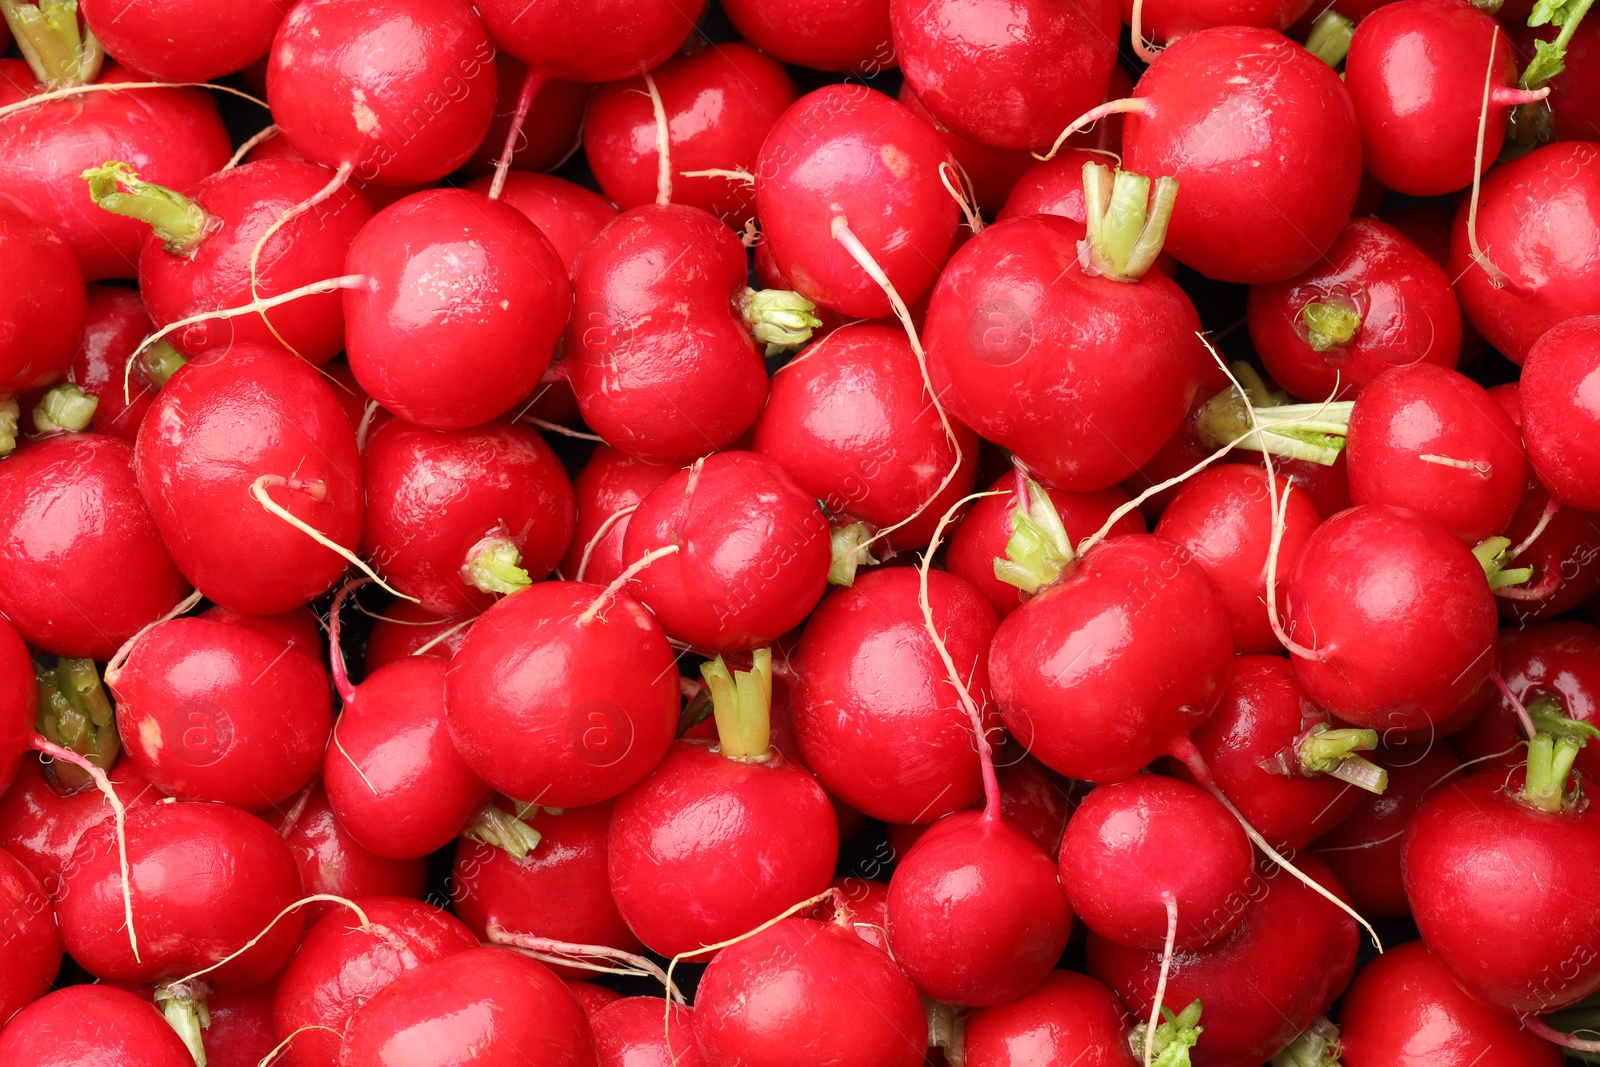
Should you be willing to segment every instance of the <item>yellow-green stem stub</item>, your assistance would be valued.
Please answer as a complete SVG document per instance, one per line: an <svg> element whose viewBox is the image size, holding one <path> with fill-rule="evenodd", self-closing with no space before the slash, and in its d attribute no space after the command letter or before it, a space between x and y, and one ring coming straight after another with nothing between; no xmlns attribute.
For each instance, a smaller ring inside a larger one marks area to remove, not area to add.
<svg viewBox="0 0 1600 1067"><path fill-rule="evenodd" d="M1102 164L1090 162L1083 166L1086 221L1086 233L1083 248L1094 271L1112 280L1135 282L1153 266L1161 251L1178 188L1177 179L1163 176L1154 182L1154 197L1149 177L1120 170L1113 172Z"/></svg>
<svg viewBox="0 0 1600 1067"><path fill-rule="evenodd" d="M1524 785L1519 797L1524 802L1546 811L1560 812L1569 800L1568 779L1577 756L1585 742L1577 737L1538 733L1529 742Z"/></svg>
<svg viewBox="0 0 1600 1067"><path fill-rule="evenodd" d="M1196 1045L1204 1030L1199 1024L1203 1006L1198 998L1177 1014L1167 1007L1161 1009L1164 1020L1156 1029L1151 1067L1190 1067L1190 1050ZM1143 1061L1146 1026L1136 1025L1129 1035L1134 1056Z"/></svg>
<svg viewBox="0 0 1600 1067"><path fill-rule="evenodd" d="M202 1031L209 1028L211 1020L206 998L182 986L175 987L159 986L154 993L154 999L161 1009L166 1020L183 1041L194 1059L196 1067L206 1067L207 1057L204 1045Z"/></svg>
<svg viewBox="0 0 1600 1067"><path fill-rule="evenodd" d="M8 456L16 448L20 419L20 406L18 400L13 396L0 399L0 457Z"/></svg>
<svg viewBox="0 0 1600 1067"><path fill-rule="evenodd" d="M711 694L721 754L730 759L758 762L765 760L770 750L770 717L772 682L770 649L758 649L752 653L752 668L748 671L730 671L721 655L701 666L701 675Z"/></svg>
<svg viewBox="0 0 1600 1067"><path fill-rule="evenodd" d="M1336 298L1308 303L1301 311L1300 319L1307 332L1307 339L1311 348L1319 353L1347 345L1354 339L1361 325L1361 317L1358 311L1346 301Z"/></svg>
<svg viewBox="0 0 1600 1067"><path fill-rule="evenodd" d="M832 556L828 576L829 584L847 587L853 586L858 568L875 563L869 548L872 537L872 531L865 522L856 522L845 526L833 528L830 535Z"/></svg>
<svg viewBox="0 0 1600 1067"><path fill-rule="evenodd" d="M487 538L473 548L463 569L465 577L476 588L484 592L506 594L513 593L532 584L531 576L520 565L520 549L510 538Z"/></svg>
<svg viewBox="0 0 1600 1067"><path fill-rule="evenodd" d="M1013 531L1005 546L1005 556L995 558L993 565L995 577L1029 594L1057 581L1074 558L1074 551L1057 509L1039 482L1026 478L1027 499L1014 502Z"/></svg>
<svg viewBox="0 0 1600 1067"><path fill-rule="evenodd" d="M1528 20L1529 27L1536 29L1549 23L1561 28L1554 41L1535 40L1535 55L1519 80L1519 87L1528 90L1540 89L1565 70L1565 53L1579 24L1591 7L1593 0L1537 0Z"/></svg>
<svg viewBox="0 0 1600 1067"><path fill-rule="evenodd" d="M526 858L537 846L542 838L540 832L500 806L497 797L491 797L482 807L471 823L463 830L462 836L478 842L503 849L519 861Z"/></svg>
<svg viewBox="0 0 1600 1067"><path fill-rule="evenodd" d="M143 368L145 376L158 390L163 387L173 374L186 365L187 360L169 343L165 339L158 341L147 350L143 358Z"/></svg>
<svg viewBox="0 0 1600 1067"><path fill-rule="evenodd" d="M53 668L35 667L38 703L35 727L46 739L80 754L96 766L108 771L115 763L120 750L120 739L114 723L114 709L103 687L94 660L61 658ZM76 790L91 784L88 775L78 767L57 761L50 763L48 773L63 788Z"/></svg>
<svg viewBox="0 0 1600 1067"><path fill-rule="evenodd" d="M35 407L32 413L35 430L41 434L65 431L76 432L87 429L91 423L99 402L97 397L88 395L76 384L66 383L51 388Z"/></svg>
<svg viewBox="0 0 1600 1067"><path fill-rule="evenodd" d="M1336 70L1348 55L1355 28L1355 22L1329 7L1316 19L1306 39L1305 48Z"/></svg>
<svg viewBox="0 0 1600 1067"><path fill-rule="evenodd" d="M76 0L41 0L36 4L21 0L0 0L0 10L23 56L39 81L52 90L91 82L99 75L105 56L104 49L92 32L80 26Z"/></svg>
<svg viewBox="0 0 1600 1067"><path fill-rule="evenodd" d="M212 227L212 220L199 205L174 190L142 180L126 162L109 161L100 167L87 169L81 175L88 182L91 199L102 209L147 223L165 243L167 251L180 255L191 255Z"/></svg>
<svg viewBox="0 0 1600 1067"><path fill-rule="evenodd" d="M1388 770L1356 754L1376 749L1379 739L1376 729L1332 728L1323 723L1305 734L1298 746L1301 773L1308 775L1326 774L1376 794L1384 792L1388 783Z"/></svg>
<svg viewBox="0 0 1600 1067"><path fill-rule="evenodd" d="M1471 550L1482 566L1491 589L1501 589L1528 581L1533 575L1533 567L1506 568L1511 541L1503 536L1495 536L1480 543Z"/></svg>
<svg viewBox="0 0 1600 1067"><path fill-rule="evenodd" d="M1256 424L1262 427L1258 432L1252 428L1251 403L1239 390L1231 387L1206 402L1196 419L1195 432L1201 441L1215 449L1236 441L1235 447L1332 466L1344 448L1353 402L1283 405L1267 408L1255 407Z"/></svg>
<svg viewBox="0 0 1600 1067"><path fill-rule="evenodd" d="M1319 1017L1288 1046L1272 1058L1271 1067L1340 1067L1341 1048L1338 1029L1325 1017Z"/></svg>

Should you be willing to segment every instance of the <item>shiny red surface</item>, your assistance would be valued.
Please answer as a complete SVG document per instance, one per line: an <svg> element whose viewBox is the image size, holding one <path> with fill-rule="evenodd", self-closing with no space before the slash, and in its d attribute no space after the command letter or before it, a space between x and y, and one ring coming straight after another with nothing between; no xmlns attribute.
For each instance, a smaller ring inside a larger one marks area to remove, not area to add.
<svg viewBox="0 0 1600 1067"><path fill-rule="evenodd" d="M1310 0L1170 0L1149 0L1141 6L1141 27L1146 40L1152 43L1169 42L1183 35L1210 28L1225 26L1247 26L1267 28L1285 32L1313 6ZM1122 22L1131 26L1133 0L1118 0Z"/></svg>
<svg viewBox="0 0 1600 1067"><path fill-rule="evenodd" d="M508 176L500 198L504 203L522 212L544 233L571 274L575 267L578 255L619 211L607 201L584 187L555 176L512 171ZM466 188L487 194L493 179L486 177L470 182Z"/></svg>
<svg viewBox="0 0 1600 1067"><path fill-rule="evenodd" d="M964 1048L966 1067L1055 1067L1065 1063L1077 1067L1133 1067L1140 1062L1130 1051L1126 1035L1132 1021L1116 994L1095 979L1067 970L1053 970L1036 989L1008 1004L979 1009L966 1016Z"/></svg>
<svg viewBox="0 0 1600 1067"><path fill-rule="evenodd" d="M156 1008L133 993L108 985L75 985L46 995L18 1013L0 1033L0 1063L44 1067L190 1067L195 1061L180 1038Z"/></svg>
<svg viewBox="0 0 1600 1067"><path fill-rule="evenodd" d="M889 0L727 0L722 7L742 38L783 62L818 70L857 73L868 77L897 65L890 28Z"/></svg>
<svg viewBox="0 0 1600 1067"><path fill-rule="evenodd" d="M1556 699L1561 716L1600 726L1600 629L1578 621L1555 621L1504 629L1499 637L1500 673L1511 693L1525 705L1540 699ZM1504 695L1497 692L1483 713L1450 741L1465 760L1500 756L1488 766L1516 766L1526 759L1521 743L1527 738L1514 709ZM1600 782L1600 748L1586 746L1577 755L1576 768L1589 783Z"/></svg>
<svg viewBox="0 0 1600 1067"><path fill-rule="evenodd" d="M88 286L84 330L66 377L98 401L90 428L95 432L113 435L133 443L141 421L156 391L136 365L129 382L131 400L124 403L123 378L127 360L142 340L154 330L139 292L121 287L92 285Z"/></svg>
<svg viewBox="0 0 1600 1067"><path fill-rule="evenodd" d="M628 998L608 1006L590 1017L601 1067L705 1067L706 1061L699 1051L692 1028L693 1009L676 1005L664 1010L660 997L642 996Z"/></svg>
<svg viewBox="0 0 1600 1067"><path fill-rule="evenodd" d="M63 796L51 783L39 761L24 758L15 781L0 800L0 846L23 864L53 897L61 888L63 875L80 838L90 829L113 817L101 793L92 786ZM107 775L127 810L155 803L161 797L129 759L120 759Z"/></svg>
<svg viewBox="0 0 1600 1067"><path fill-rule="evenodd" d="M71 363L85 326L86 299L82 273L63 239L32 216L37 209L14 197L16 190L6 187L11 196L0 196L0 264L10 282L0 292L0 313L8 327L0 345L0 390L11 393L49 384L61 376Z"/></svg>
<svg viewBox="0 0 1600 1067"><path fill-rule="evenodd" d="M602 527L618 510L637 507L651 491L675 473L672 467L651 465L602 444L597 447L572 483L577 505L575 530L559 569L567 578L605 585L616 579L631 561L623 557L624 536L632 514L621 516L595 541ZM587 551L589 555L587 566L582 559Z"/></svg>
<svg viewBox="0 0 1600 1067"><path fill-rule="evenodd" d="M280 1043L271 1017L275 983L268 983L244 990L220 990L208 997L206 1002L211 1021L202 1038L208 1061L207 1067L256 1067Z"/></svg>
<svg viewBox="0 0 1600 1067"><path fill-rule="evenodd" d="M298 865L306 894L331 894L351 899L379 895L421 898L426 886L426 862L422 859L401 861L383 859L362 848L337 821L320 780L311 784L306 802L292 822L274 820ZM324 915L343 909L337 904L318 901L300 909L308 926Z"/></svg>
<svg viewBox="0 0 1600 1067"><path fill-rule="evenodd" d="M971 186L976 202L973 206L991 219L1001 209L1018 180L1035 162L1031 154L1022 150L997 148L971 140L951 130L932 114L916 95L909 82L904 82L895 99L936 127ZM963 184L952 179L952 183L959 187Z"/></svg>
<svg viewBox="0 0 1600 1067"><path fill-rule="evenodd" d="M18 773L22 759L32 748L38 699L33 663L26 645L14 627L0 616L0 668L0 721L0 783L9 788Z"/></svg>
<svg viewBox="0 0 1600 1067"><path fill-rule="evenodd" d="M205 81L243 69L266 55L287 7L276 0L251 0L219 6L204 0L85 0L81 8L84 21L111 54L129 69L162 81Z"/></svg>
<svg viewBox="0 0 1600 1067"><path fill-rule="evenodd" d="M465 640L469 626L463 626L464 618L441 619L406 601L397 601L386 607L368 635L364 667L367 675L406 657L452 628L457 628L423 654L449 660Z"/></svg>
<svg viewBox="0 0 1600 1067"><path fill-rule="evenodd" d="M56 928L55 914L49 894L27 867L8 851L0 848L0 905L8 919L4 951L5 968L0 973L0 1020L9 1019L14 1013L39 997L49 989L61 964L61 944Z"/></svg>
<svg viewBox="0 0 1600 1067"><path fill-rule="evenodd" d="M1530 461L1541 482L1560 502L1591 512L1600 510L1600 314L1566 320L1543 336L1529 354L1519 385L1523 434Z"/></svg>
<svg viewBox="0 0 1600 1067"><path fill-rule="evenodd" d="M537 86L518 138L511 163L512 173L542 172L556 169L580 148L585 108L593 92L592 85L557 79L545 79ZM491 175L503 151L518 104L527 68L511 55L501 51L495 58L497 90L494 118L484 139L462 170L471 175Z"/></svg>

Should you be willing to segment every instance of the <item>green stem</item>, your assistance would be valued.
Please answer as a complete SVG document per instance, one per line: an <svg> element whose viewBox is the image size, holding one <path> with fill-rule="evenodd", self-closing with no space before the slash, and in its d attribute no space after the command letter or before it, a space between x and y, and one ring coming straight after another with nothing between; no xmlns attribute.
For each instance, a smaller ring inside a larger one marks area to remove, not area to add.
<svg viewBox="0 0 1600 1067"><path fill-rule="evenodd" d="M54 668L35 667L38 701L35 729L46 739L83 756L95 766L108 771L115 763L120 750L120 739L114 723L114 710L92 659L60 658ZM53 761L46 772L63 789L74 791L92 784L88 774L76 766L60 761Z"/></svg>
<svg viewBox="0 0 1600 1067"><path fill-rule="evenodd" d="M872 530L863 522L857 522L841 527L832 528L831 535L832 560L828 573L828 581L832 584L847 587L853 586L857 569L875 563L868 547L872 539Z"/></svg>
<svg viewBox="0 0 1600 1067"><path fill-rule="evenodd" d="M740 310L749 331L756 340L766 345L765 354L770 357L805 344L814 330L824 324L815 314L816 305L798 293L787 290L745 288L740 300Z"/></svg>
<svg viewBox="0 0 1600 1067"><path fill-rule="evenodd" d="M1155 181L1152 200L1150 178L1118 169L1114 174L1105 166L1093 162L1084 164L1083 176L1085 196L1086 236L1091 263L1100 274L1115 281L1135 282L1152 267L1162 248L1178 187L1177 179L1163 176Z"/></svg>
<svg viewBox="0 0 1600 1067"><path fill-rule="evenodd" d="M1535 28L1552 23L1562 28L1553 42L1535 41L1535 55L1519 81L1519 88L1536 91L1565 70L1565 53L1580 23L1592 5L1593 0L1538 0L1529 18L1528 27Z"/></svg>
<svg viewBox="0 0 1600 1067"><path fill-rule="evenodd" d="M207 1060L202 1031L209 1028L211 1022L207 1001L202 993L184 986L157 986L153 996L166 1020L186 1045L197 1067L206 1067Z"/></svg>
<svg viewBox="0 0 1600 1067"><path fill-rule="evenodd" d="M1329 300L1309 303L1302 309L1300 317L1308 336L1308 342L1313 350L1320 353L1349 344L1357 334L1362 321L1359 312L1347 302L1340 298L1330 298Z"/></svg>
<svg viewBox="0 0 1600 1067"><path fill-rule="evenodd" d="M1326 774L1376 794L1382 794L1388 785L1388 774L1386 769L1356 754L1363 751L1372 751L1377 747L1379 739L1376 729L1330 728L1325 722L1315 726L1302 737L1297 746L1301 773L1308 776Z"/></svg>
<svg viewBox="0 0 1600 1067"><path fill-rule="evenodd" d="M470 552L463 568L463 577L478 590L490 593L511 594L532 584L531 576L520 566L520 549L509 537L491 537L479 542Z"/></svg>
<svg viewBox="0 0 1600 1067"><path fill-rule="evenodd" d="M39 0L37 5L21 0L0 0L0 11L17 42L20 50L38 80L52 90L92 82L99 73L105 57L104 50L92 31L80 28L76 0Z"/></svg>
<svg viewBox="0 0 1600 1067"><path fill-rule="evenodd" d="M1230 365L1235 378L1243 388L1250 403L1254 404L1258 409L1267 408L1283 404L1286 398L1286 394L1271 392L1265 381L1252 365L1244 361L1235 361Z"/></svg>
<svg viewBox="0 0 1600 1067"><path fill-rule="evenodd" d="M718 733L720 754L731 759L752 762L766 761L770 750L770 716L772 681L770 648L752 652L752 668L748 671L730 671L720 655L700 667L702 677L710 691Z"/></svg>
<svg viewBox="0 0 1600 1067"><path fill-rule="evenodd" d="M462 836L475 841L503 849L518 860L524 859L535 849L542 839L540 832L501 807L496 796L491 796L463 831Z"/></svg>
<svg viewBox="0 0 1600 1067"><path fill-rule="evenodd" d="M157 342L148 349L143 359L143 369L145 377L158 389L163 387L173 374L186 365L187 361L170 343L163 339Z"/></svg>
<svg viewBox="0 0 1600 1067"><path fill-rule="evenodd" d="M91 423L98 404L98 398L85 394L77 384L65 383L50 389L35 407L32 414L35 430L42 434L64 431L77 432L85 430Z"/></svg>
<svg viewBox="0 0 1600 1067"><path fill-rule="evenodd" d="M20 406L16 397L11 396L0 399L0 458L10 455L15 449L19 432L20 414Z"/></svg>
<svg viewBox="0 0 1600 1067"><path fill-rule="evenodd" d="M1196 999L1176 1016L1170 1008L1162 1007L1163 1022L1156 1029L1151 1067L1190 1067L1190 1051L1202 1035L1204 1028L1198 1025L1203 1009L1202 1001ZM1143 1059L1146 1028L1141 1025L1135 1027L1129 1038L1135 1058Z"/></svg>
<svg viewBox="0 0 1600 1067"><path fill-rule="evenodd" d="M1263 428L1258 432L1252 432L1250 401L1236 389L1230 387L1210 400L1201 410L1195 424L1196 436L1211 448L1220 448L1239 438L1237 447L1328 465L1333 464L1344 447L1353 402L1287 405L1255 409L1256 420Z"/></svg>
<svg viewBox="0 0 1600 1067"><path fill-rule="evenodd" d="M81 176L88 182L91 199L102 209L147 223L165 243L167 251L180 255L191 255L210 230L213 221L197 204L176 191L141 180L127 163L110 161L100 167L85 170Z"/></svg>
<svg viewBox="0 0 1600 1067"><path fill-rule="evenodd" d="M1524 786L1518 798L1524 802L1545 811L1560 812L1567 798L1567 781L1577 755L1583 746L1583 741L1573 737L1559 737L1545 733L1538 733L1529 742Z"/></svg>
<svg viewBox="0 0 1600 1067"><path fill-rule="evenodd" d="M1528 581L1533 576L1534 568L1528 567L1507 569L1505 565L1508 561L1507 554L1512 544L1508 538L1498 536L1489 538L1475 546L1472 551L1482 566L1491 589L1501 589Z"/></svg>
<svg viewBox="0 0 1600 1067"><path fill-rule="evenodd" d="M1013 513L1013 531L1006 544L1004 558L997 557L993 564L995 577L1029 594L1057 581L1075 556L1070 540L1055 505L1041 485L1031 478L1026 480L1027 499L1015 501Z"/></svg>
<svg viewBox="0 0 1600 1067"><path fill-rule="evenodd" d="M1331 67L1337 69L1348 54L1355 27L1354 22L1330 8L1316 19L1305 43L1307 49Z"/></svg>
<svg viewBox="0 0 1600 1067"><path fill-rule="evenodd" d="M1301 1032L1290 1045L1274 1056L1271 1061L1271 1067L1339 1067L1341 1051L1338 1028L1325 1017L1318 1017L1307 1029Z"/></svg>

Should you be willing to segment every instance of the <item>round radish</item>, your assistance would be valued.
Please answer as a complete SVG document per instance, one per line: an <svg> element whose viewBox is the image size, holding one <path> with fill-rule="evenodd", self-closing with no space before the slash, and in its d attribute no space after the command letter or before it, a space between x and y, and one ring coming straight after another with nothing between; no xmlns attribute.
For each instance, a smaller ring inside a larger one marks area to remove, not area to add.
<svg viewBox="0 0 1600 1067"><path fill-rule="evenodd" d="M970 140L950 130L933 115L916 95L909 82L904 82L895 99L936 127L964 176L965 195L974 202L969 206L990 217L1001 210L1017 181L1035 163L1032 155L1024 151L993 147Z"/></svg>
<svg viewBox="0 0 1600 1067"><path fill-rule="evenodd" d="M692 1027L693 1009L672 1003L665 1009L667 1021L663 1027L663 1007L660 999L652 997L630 997L609 1005L590 1016L599 1058L599 1067L705 1067L706 1062L698 1050Z"/></svg>
<svg viewBox="0 0 1600 1067"><path fill-rule="evenodd" d="M203 1037L208 1067L258 1067L260 1061L274 1051L279 1041L273 1022L272 1010L275 982L243 990L221 990L208 998L207 1007L210 1022Z"/></svg>
<svg viewBox="0 0 1600 1067"><path fill-rule="evenodd" d="M513 172L508 175L500 197L501 201L525 214L546 236L571 274L575 267L578 255L618 212L606 199L579 185L551 175ZM484 177L469 183L467 189L487 194L492 186L492 178Z"/></svg>
<svg viewBox="0 0 1600 1067"><path fill-rule="evenodd" d="M1600 448L1593 436L1600 424L1600 415L1591 396L1600 368L1600 314L1568 320L1545 334L1529 353L1519 385L1523 434L1532 466L1544 485L1560 502L1587 511L1600 511Z"/></svg>
<svg viewBox="0 0 1600 1067"><path fill-rule="evenodd" d="M0 1064L19 1067L110 1067L193 1067L195 1061L183 1042L152 1005L131 992L109 985L74 985L55 991L33 1002L10 1019L0 1034Z"/></svg>
<svg viewBox="0 0 1600 1067"><path fill-rule="evenodd" d="M71 364L85 326L86 298L82 273L67 244L18 201L0 195L0 262L10 280L0 296L0 313L10 325L0 344L0 396L54 383ZM0 428L0 455L14 448L17 431L14 424L8 429Z"/></svg>
<svg viewBox="0 0 1600 1067"><path fill-rule="evenodd" d="M39 688L35 681L35 668L27 647L15 628L0 615L0 675L0 783L8 788L17 776L24 757L30 750L39 702Z"/></svg>
<svg viewBox="0 0 1600 1067"><path fill-rule="evenodd" d="M49 989L61 964L61 943L57 934L54 912L49 894L29 870L9 852L0 848L0 904L7 918L6 938L0 945L0 961L5 965L0 972L0 1019L8 1019L20 1009L37 999Z"/></svg>
<svg viewBox="0 0 1600 1067"><path fill-rule="evenodd" d="M320 659L323 647L321 618L308 607L295 608L281 614L266 616L248 615L232 611L219 605L213 605L201 614L202 618L229 625L251 629Z"/></svg>
<svg viewBox="0 0 1600 1067"><path fill-rule="evenodd" d="M673 475L672 468L651 465L602 444L597 447L573 482L577 511L574 534L561 563L562 574L574 580L604 585L616 580L631 561L624 558L623 547L625 533L633 512L654 489Z"/></svg>
<svg viewBox="0 0 1600 1067"><path fill-rule="evenodd" d="M743 39L783 62L816 70L854 73L869 77L896 65L888 0L827 0L798 3L793 0L727 0L722 9Z"/></svg>
<svg viewBox="0 0 1600 1067"><path fill-rule="evenodd" d="M65 871L79 840L88 830L113 817L101 794L93 788L69 792L53 776L62 764L41 765L36 759L24 759L15 781L0 800L0 846L24 865L53 898L61 891ZM127 810L157 802L160 797L130 760L122 759L106 774Z"/></svg>
<svg viewBox="0 0 1600 1067"><path fill-rule="evenodd" d="M539 75L583 82L611 82L654 68L675 53L693 31L701 10L680 0L603 0L598 4L581 4L571 0L531 5L519 0L482 0L476 5L495 43Z"/></svg>
<svg viewBox="0 0 1600 1067"><path fill-rule="evenodd" d="M321 781L314 781L288 808L278 829L294 856L307 894L323 894L353 899L377 895L422 898L426 885L426 860L390 860L376 856L359 845L336 819ZM317 922L323 915L343 910L342 905L316 900L299 909L308 925Z"/></svg>
<svg viewBox="0 0 1600 1067"><path fill-rule="evenodd" d="M153 3L131 0L82 0L82 16L87 27L119 62L156 80L202 82L244 69L267 54L286 9L272 0L249 0L222 8L200 0L159 0Z"/></svg>
<svg viewBox="0 0 1600 1067"><path fill-rule="evenodd" d="M368 635L364 664L365 673L369 675L381 668L415 654L433 656L448 661L465 640L472 618L440 618L407 601L395 601L383 610Z"/></svg>
<svg viewBox="0 0 1600 1067"><path fill-rule="evenodd" d="M1140 27L1145 38L1156 43L1170 42L1184 35L1219 26L1255 26L1286 32L1314 5L1308 0L1251 0L1241 3L1236 0L1118 0L1122 21L1130 25L1136 5L1141 9Z"/></svg>
<svg viewBox="0 0 1600 1067"><path fill-rule="evenodd" d="M143 417L159 388L141 365L136 365L130 377L131 399L124 401L123 378L127 362L145 336L154 331L139 292L114 286L88 285L83 335L66 375L68 379L97 400L90 429L97 433L112 435L133 443Z"/></svg>
<svg viewBox="0 0 1600 1067"><path fill-rule="evenodd" d="M550 171L564 164L580 148L584 113L594 89L592 85L559 79L549 79L537 83L515 145L508 175ZM487 136L463 169L468 174L485 176L482 191L487 192L517 115L522 87L527 76L527 66L507 53L501 51L495 56L497 105Z"/></svg>
<svg viewBox="0 0 1600 1067"><path fill-rule="evenodd" d="M1037 988L1008 1004L978 1009L965 1017L962 1045L965 1067L1033 1067L1046 1064L1070 1064L1076 1067L1135 1067L1139 1062L1129 1048L1127 1033L1129 1025L1126 1008L1111 990L1093 978L1070 971L1054 969Z"/></svg>

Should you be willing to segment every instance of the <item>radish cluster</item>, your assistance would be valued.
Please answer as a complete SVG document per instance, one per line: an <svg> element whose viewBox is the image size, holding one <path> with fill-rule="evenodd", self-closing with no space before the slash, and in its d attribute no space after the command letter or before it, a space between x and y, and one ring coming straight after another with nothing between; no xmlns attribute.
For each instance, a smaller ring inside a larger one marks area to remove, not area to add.
<svg viewBox="0 0 1600 1067"><path fill-rule="evenodd" d="M0 0L0 806L0 1067L1550 1067L1600 1048L1589 1017L1600 987L1600 80L1600 27L1585 0L1248 0L589 0Z"/></svg>

